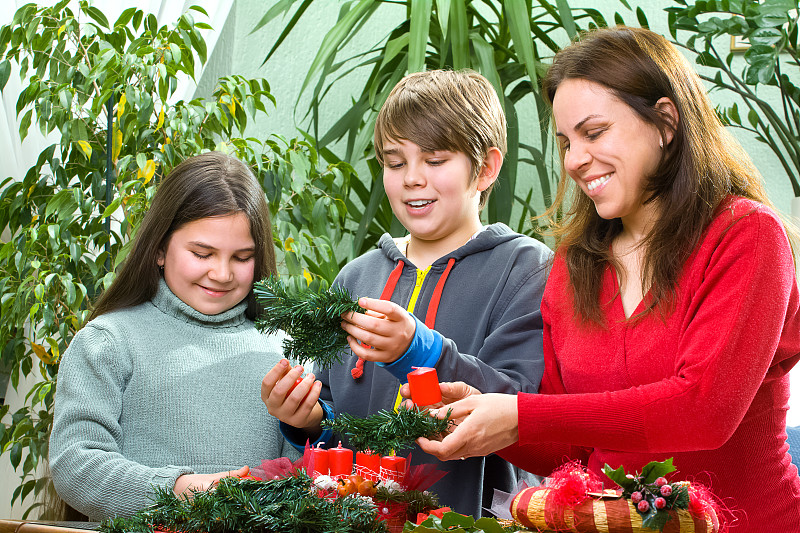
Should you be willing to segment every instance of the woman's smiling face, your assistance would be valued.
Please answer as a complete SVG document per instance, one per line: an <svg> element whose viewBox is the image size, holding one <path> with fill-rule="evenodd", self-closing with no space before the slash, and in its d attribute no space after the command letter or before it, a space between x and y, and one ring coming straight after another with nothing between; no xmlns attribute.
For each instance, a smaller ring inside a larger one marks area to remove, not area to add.
<svg viewBox="0 0 800 533"><path fill-rule="evenodd" d="M553 100L553 112L559 141L564 149L564 167L567 173L592 200L600 217L607 219L621 218L624 225L638 225L652 220L653 203L644 205L646 180L655 172L661 159L661 134L656 126L646 122L629 106L603 85L583 79L567 79L559 85Z"/></svg>

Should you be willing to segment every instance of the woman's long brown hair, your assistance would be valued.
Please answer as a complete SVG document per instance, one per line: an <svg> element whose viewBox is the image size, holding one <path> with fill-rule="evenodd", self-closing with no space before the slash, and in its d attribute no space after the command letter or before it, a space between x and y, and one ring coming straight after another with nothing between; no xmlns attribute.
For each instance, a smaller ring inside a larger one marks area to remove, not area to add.
<svg viewBox="0 0 800 533"><path fill-rule="evenodd" d="M663 136L668 129L675 131L672 141L664 144L661 161L656 172L646 180L646 201L658 206L659 218L644 239L642 286L646 307L641 316L654 310L667 312L673 302L677 282L683 266L711 221L718 206L729 195L737 195L770 205L760 175L744 150L720 122L699 78L682 54L662 36L645 29L618 27L589 31L557 54L543 82L543 94L551 106L556 92L563 80L582 79L601 84L634 110L642 120L657 127ZM563 212L563 219L553 222L552 230L567 266L577 318L602 325L600 291L603 274L609 264L620 268L611 251L611 242L623 230L620 219L605 220L600 217L589 197L573 187L563 167L555 201L545 216ZM655 108L656 101L668 97L678 109L679 121L675 125ZM565 206L569 196L572 204Z"/></svg>
<svg viewBox="0 0 800 533"><path fill-rule="evenodd" d="M199 219L242 213L248 218L255 247L254 280L259 280L277 272L269 211L264 192L247 166L235 157L219 152L207 152L187 159L174 168L159 186L149 209L136 233L131 250L111 286L101 295L91 313L91 319L114 310L145 303L155 295L161 276L157 261L159 251L165 250L171 234L185 224ZM246 314L252 320L259 314L259 307L252 290L246 299L248 303Z"/></svg>

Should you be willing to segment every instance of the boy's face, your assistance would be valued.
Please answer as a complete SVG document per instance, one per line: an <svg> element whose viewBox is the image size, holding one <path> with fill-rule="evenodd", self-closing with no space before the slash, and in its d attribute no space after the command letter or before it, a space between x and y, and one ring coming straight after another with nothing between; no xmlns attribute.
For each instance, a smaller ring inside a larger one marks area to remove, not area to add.
<svg viewBox="0 0 800 533"><path fill-rule="evenodd" d="M465 243L481 226L479 215L479 185L483 180L472 180L472 170L469 158L462 152L438 151L430 152L422 151L417 144L406 140L397 141L389 140L384 146L384 187L394 213L413 238L429 241L438 241L451 250Z"/></svg>

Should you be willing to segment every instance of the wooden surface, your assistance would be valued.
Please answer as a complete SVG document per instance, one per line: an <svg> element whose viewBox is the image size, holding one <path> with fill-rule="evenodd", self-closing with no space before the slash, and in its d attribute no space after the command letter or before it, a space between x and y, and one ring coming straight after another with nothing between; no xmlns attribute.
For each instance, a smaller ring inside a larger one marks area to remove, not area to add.
<svg viewBox="0 0 800 533"><path fill-rule="evenodd" d="M86 533L96 527L97 523L81 522L56 522L34 521L28 521L5 519L0 519L0 533Z"/></svg>

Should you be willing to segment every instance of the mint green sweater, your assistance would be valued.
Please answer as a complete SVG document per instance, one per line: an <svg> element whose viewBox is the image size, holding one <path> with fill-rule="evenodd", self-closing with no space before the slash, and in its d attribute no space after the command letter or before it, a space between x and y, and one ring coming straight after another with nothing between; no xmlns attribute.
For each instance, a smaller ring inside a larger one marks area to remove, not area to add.
<svg viewBox="0 0 800 533"><path fill-rule="evenodd" d="M298 454L281 436L277 420L269 414L260 397L260 383L266 372L282 358L281 337L261 335L244 315L245 303L215 316L201 314L177 298L163 281L151 302L105 314L90 322L77 334L61 360L50 444L50 466L55 487L63 501L95 520L129 515L149 505L156 487L173 488L176 478L185 473L211 473L258 465L264 460L285 456L296 459Z"/></svg>

